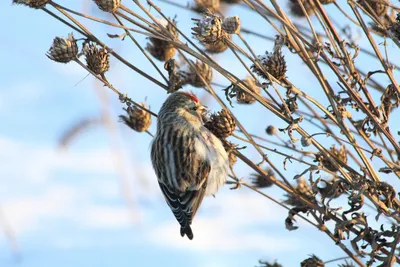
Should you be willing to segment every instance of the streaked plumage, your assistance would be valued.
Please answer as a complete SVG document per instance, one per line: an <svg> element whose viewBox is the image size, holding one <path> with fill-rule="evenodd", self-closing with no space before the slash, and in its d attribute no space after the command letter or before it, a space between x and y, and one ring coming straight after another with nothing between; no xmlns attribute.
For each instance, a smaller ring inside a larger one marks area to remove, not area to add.
<svg viewBox="0 0 400 267"><path fill-rule="evenodd" d="M194 237L190 225L205 195L214 195L221 186L225 183L229 165L228 157L220 140L204 127L201 117L204 108L193 94L182 92L175 92L169 96L162 106L158 115L157 132L152 144L151 153L152 163L157 176L160 187L167 203L181 226L181 236L187 235L190 240Z"/></svg>

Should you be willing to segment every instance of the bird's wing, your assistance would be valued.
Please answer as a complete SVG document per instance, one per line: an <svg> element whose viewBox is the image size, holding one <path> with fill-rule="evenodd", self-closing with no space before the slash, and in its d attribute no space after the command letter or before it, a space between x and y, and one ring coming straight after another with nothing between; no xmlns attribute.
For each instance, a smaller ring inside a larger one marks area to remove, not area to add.
<svg viewBox="0 0 400 267"><path fill-rule="evenodd" d="M206 180L210 171L211 167L210 163L207 161L203 161L199 166L196 179L201 181L201 186L198 188L188 189L184 192L180 192L163 183L159 182L160 187L165 197L167 203L171 209L174 215L181 226L181 236L187 235L189 239L193 239L193 234L190 226L195 215L204 197L206 189L207 184Z"/></svg>

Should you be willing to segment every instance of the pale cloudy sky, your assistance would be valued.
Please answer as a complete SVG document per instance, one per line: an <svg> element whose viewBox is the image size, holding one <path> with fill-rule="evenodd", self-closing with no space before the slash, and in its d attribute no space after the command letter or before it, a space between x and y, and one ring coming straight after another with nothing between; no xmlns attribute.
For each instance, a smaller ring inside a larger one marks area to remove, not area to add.
<svg viewBox="0 0 400 267"><path fill-rule="evenodd" d="M60 150L57 143L64 131L77 120L100 117L100 102L95 90L100 90L92 77L85 78L86 72L74 63L63 65L52 62L44 56L54 36L66 36L71 30L40 11L11 5L9 0L0 2L0 21L3 26L0 47L1 68L0 104L0 210L6 224L11 227L18 244L19 261L15 260L5 234L0 233L0 266L42 267L65 266L119 266L224 267L255 266L258 260L278 260L285 266L298 266L300 261L313 253L325 260L341 256L342 252L321 233L299 220L300 229L289 233L284 226L286 211L259 195L244 188L234 191L224 188L216 197L205 200L193 224L195 239L191 241L180 238L178 225L160 194L149 160L149 136L132 132L124 125L116 124L122 107L113 94L109 94L113 117L121 138L116 140L123 157L122 168L130 179L122 180L117 168L121 162L115 152L112 139L104 128L94 126L74 141L67 150ZM165 96L164 92L114 60L109 76L114 86L138 101L147 100L153 110L157 112ZM151 72L150 66L131 43L106 39L106 33L120 33L113 29L85 22L113 47L146 71ZM263 135L263 130L258 127L260 120L250 119L244 107L234 106L250 131ZM106 16L98 12L91 1L69 0L70 7L86 10L97 16ZM271 43L259 43L260 39L249 37L257 53L273 48ZM298 78L301 88L312 87L313 81L306 75ZM303 71L304 65L296 63L296 69L289 68L288 76L294 77ZM238 63L228 56L219 58L223 64L236 68ZM249 26L258 23L244 11L242 23ZM238 164L237 172L242 177L249 178L249 170ZM179 10L178 21L188 21L190 13ZM264 124L284 125L271 116ZM292 164L287 173L289 177L300 170ZM278 189L268 189L272 196L282 199ZM124 192L131 200L131 207L127 208ZM266 111L257 105L253 109L255 113ZM168 15L174 16L173 11L163 4ZM191 25L183 24L183 28L188 32ZM143 45L146 39L138 37ZM269 155L272 160L282 160ZM257 158L255 154L249 153L250 157ZM217 75L216 81L223 80ZM291 57L287 57L290 66ZM154 133L154 124L150 130Z"/></svg>

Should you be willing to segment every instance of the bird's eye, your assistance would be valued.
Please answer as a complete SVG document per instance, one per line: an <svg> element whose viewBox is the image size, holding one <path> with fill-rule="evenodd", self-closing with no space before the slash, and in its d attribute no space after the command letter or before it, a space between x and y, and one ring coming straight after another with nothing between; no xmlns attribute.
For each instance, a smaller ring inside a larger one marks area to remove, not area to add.
<svg viewBox="0 0 400 267"><path fill-rule="evenodd" d="M191 108L193 109L191 110L195 111L199 108L196 106L195 106Z"/></svg>

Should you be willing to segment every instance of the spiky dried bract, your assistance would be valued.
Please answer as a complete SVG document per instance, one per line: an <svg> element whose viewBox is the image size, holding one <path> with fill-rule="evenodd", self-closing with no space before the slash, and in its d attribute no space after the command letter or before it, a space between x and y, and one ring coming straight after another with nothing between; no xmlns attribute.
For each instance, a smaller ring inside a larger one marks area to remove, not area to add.
<svg viewBox="0 0 400 267"><path fill-rule="evenodd" d="M233 168L237 161L237 157L234 153L233 151L235 150L235 145L230 142L226 141L227 142L223 142L223 145L226 152L228 154L229 164L230 167Z"/></svg>
<svg viewBox="0 0 400 267"><path fill-rule="evenodd" d="M100 9L106 12L115 12L119 8L121 4L121 0L94 0L94 1L99 8Z"/></svg>
<svg viewBox="0 0 400 267"><path fill-rule="evenodd" d="M290 0L289 3L289 7L292 14L299 17L305 17L305 15L299 3L298 4L298 0ZM312 1L308 0L301 0L302 3L306 11L309 16L314 14L316 10L316 7Z"/></svg>
<svg viewBox="0 0 400 267"><path fill-rule="evenodd" d="M256 100L253 96L246 92L238 86L236 86L231 90L233 91L237 91L236 100L237 98L238 103L245 104L251 104L255 102ZM248 89L250 89L253 93L258 94L260 94L261 90L260 87L258 87L253 79L249 77L245 78L247 79L242 80L246 85Z"/></svg>
<svg viewBox="0 0 400 267"><path fill-rule="evenodd" d="M75 39L72 33L69 33L68 38L56 37L53 41L53 43L49 50L46 54L48 58L57 62L63 63L67 63L77 58L78 51L78 47Z"/></svg>
<svg viewBox="0 0 400 267"><path fill-rule="evenodd" d="M84 52L87 64L87 67L96 74L101 75L108 71L110 65L109 62L109 55L105 48L98 48L95 43L91 43L85 47Z"/></svg>
<svg viewBox="0 0 400 267"><path fill-rule="evenodd" d="M149 51L152 56L159 60L164 62L174 57L176 53L176 49L170 42L152 37L149 38L150 42L146 45L146 50ZM174 40L178 40L178 34L177 30L174 26L176 26L176 21L172 20L173 25L171 23L167 22L166 29L171 36L172 36Z"/></svg>
<svg viewBox="0 0 400 267"><path fill-rule="evenodd" d="M215 43L222 40L224 33L222 26L223 22L221 17L215 15L210 12L205 12L203 18L199 19L191 19L196 22L196 26L192 28L193 33L192 33L195 38L202 42L207 43Z"/></svg>
<svg viewBox="0 0 400 267"><path fill-rule="evenodd" d="M316 256L315 255L311 255L311 257L306 259L305 260L301 262L301 267L324 267L325 265L323 261Z"/></svg>
<svg viewBox="0 0 400 267"><path fill-rule="evenodd" d="M266 128L266 132L268 135L272 135L271 136L276 134L277 132L277 128L275 126L271 125L270 125Z"/></svg>
<svg viewBox="0 0 400 267"><path fill-rule="evenodd" d="M295 187L296 193L303 197L304 198L312 202L315 200L314 195L310 186L306 181L304 178L300 178L298 179L297 180L297 186ZM303 201L302 201L294 195L290 194L286 194L287 199L283 202L285 203L292 206L297 207L304 207L305 205Z"/></svg>
<svg viewBox="0 0 400 267"><path fill-rule="evenodd" d="M220 10L220 0L195 0L195 7L193 7L193 10L200 13L201 12L209 11L214 12L219 12Z"/></svg>
<svg viewBox="0 0 400 267"><path fill-rule="evenodd" d="M216 136L221 139L224 139L232 135L233 131L235 130L236 124L235 120L234 119L227 110L223 109L220 112L212 114L210 117L210 120L206 122L204 126L208 129Z"/></svg>
<svg viewBox="0 0 400 267"><path fill-rule="evenodd" d="M359 0L358 3L365 8L366 11L370 13L373 11L374 12L375 12L377 16L381 17L385 15L387 12L389 4L387 0Z"/></svg>
<svg viewBox="0 0 400 267"><path fill-rule="evenodd" d="M226 33L231 34L236 34L240 33L241 24L240 19L238 16L232 16L234 17L229 17L223 20L222 27L222 28Z"/></svg>
<svg viewBox="0 0 400 267"><path fill-rule="evenodd" d="M13 4L20 4L31 7L32 8L39 9L45 6L51 0L13 0Z"/></svg>
<svg viewBox="0 0 400 267"><path fill-rule="evenodd" d="M128 116L120 115L120 117L125 124L135 131L140 132L142 132L147 131L151 124L151 114L148 112L139 107L135 106L129 106L128 108L124 109L127 113ZM143 103L140 103L140 107L141 106L145 108L148 109L147 105Z"/></svg>
<svg viewBox="0 0 400 267"><path fill-rule="evenodd" d="M277 41L275 44L273 53L266 52L265 55L258 56L258 60L263 68L263 70L261 69L254 63L251 67L252 71L258 75L266 80L270 80L264 71L268 72L272 76L279 81L285 78L286 71L287 69L285 60L281 50L282 45Z"/></svg>
<svg viewBox="0 0 400 267"><path fill-rule="evenodd" d="M357 267L351 262L346 260L345 263L337 265L339 266L337 267Z"/></svg>
<svg viewBox="0 0 400 267"><path fill-rule="evenodd" d="M253 176L251 178L252 183L255 187L260 188L265 188L270 187L273 185L274 175L274 171L273 173L272 169L268 168L266 171L267 175L253 174Z"/></svg>
<svg viewBox="0 0 400 267"><path fill-rule="evenodd" d="M347 154L345 146L341 146L340 149L337 149L334 144L330 149L330 153L331 153L333 157L332 160L338 160L344 163L345 165L347 162ZM327 158L321 153L319 153L316 157L316 161L321 162L324 167L329 170L333 172L339 171L338 170L338 168ZM338 164L340 165L339 161Z"/></svg>
<svg viewBox="0 0 400 267"><path fill-rule="evenodd" d="M184 78L183 84L189 84L195 87L197 87L201 88L206 86L206 84L210 84L211 81L213 76L212 73L212 68L207 64L201 61L197 60L196 61L196 62L191 65L189 65L189 71L187 72L182 72L182 75Z"/></svg>

